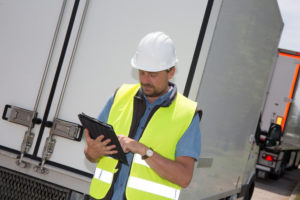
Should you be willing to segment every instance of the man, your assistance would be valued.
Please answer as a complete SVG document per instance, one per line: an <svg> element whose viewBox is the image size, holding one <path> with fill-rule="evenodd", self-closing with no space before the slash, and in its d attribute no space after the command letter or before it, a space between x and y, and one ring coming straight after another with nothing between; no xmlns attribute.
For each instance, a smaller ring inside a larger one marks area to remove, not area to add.
<svg viewBox="0 0 300 200"><path fill-rule="evenodd" d="M169 81L174 75L177 61L172 40L165 34L161 32L156 32L146 35L139 44L136 53L131 61L132 66L139 70L139 76L140 84L132 85L124 85L119 88L113 97L109 100L99 116L99 120L105 121L113 126L130 165L123 164L108 156L117 153L114 145L108 145L110 139L104 140L102 135L95 140L91 139L87 130L85 130L87 145L85 149L85 155L90 162L98 162L90 189L90 195L96 199L110 199L117 200L126 199L130 200L151 199L179 199L180 187L188 187L193 174L194 162L198 159L200 151L200 142L201 138L199 124L200 119L196 111L197 104L178 93L175 85Z"/></svg>

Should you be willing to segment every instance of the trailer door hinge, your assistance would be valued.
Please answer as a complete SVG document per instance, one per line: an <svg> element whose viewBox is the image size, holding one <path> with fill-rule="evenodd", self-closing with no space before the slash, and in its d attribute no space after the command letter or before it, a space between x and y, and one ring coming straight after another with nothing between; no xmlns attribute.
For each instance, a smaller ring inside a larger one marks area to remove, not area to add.
<svg viewBox="0 0 300 200"><path fill-rule="evenodd" d="M29 127L33 128L34 126L34 124L39 124L41 123L41 119L37 118L37 114L39 114L35 111L32 111L21 108L15 106L9 105L5 105L4 111L2 117L2 119L7 120L7 121L22 125L31 128Z"/></svg>
<svg viewBox="0 0 300 200"><path fill-rule="evenodd" d="M35 166L34 169L37 173L43 174L47 174L49 173L49 169L45 168L46 160L48 160L51 156L54 150L55 144L56 144L56 140L51 137L48 137L46 140L43 151L42 156L42 162L38 165Z"/></svg>
<svg viewBox="0 0 300 200"><path fill-rule="evenodd" d="M55 118L53 122L53 124L51 128L50 134L55 135L61 136L63 137L77 141L81 141L82 136L83 134L83 130L82 126L72 122L70 122L56 118Z"/></svg>
<svg viewBox="0 0 300 200"><path fill-rule="evenodd" d="M46 140L43 152L43 156L42 157L46 159L49 159L51 156L54 150L55 145L56 141L56 140L50 137L49 136Z"/></svg>
<svg viewBox="0 0 300 200"><path fill-rule="evenodd" d="M23 140L21 147L22 148L21 151L23 151L27 153L31 147L33 142L34 137L34 133L26 131L26 133Z"/></svg>

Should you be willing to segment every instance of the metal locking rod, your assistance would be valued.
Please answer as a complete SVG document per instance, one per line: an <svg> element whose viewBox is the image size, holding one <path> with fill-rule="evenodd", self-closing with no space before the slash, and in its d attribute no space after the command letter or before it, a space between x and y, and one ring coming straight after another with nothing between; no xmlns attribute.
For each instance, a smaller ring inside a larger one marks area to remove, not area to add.
<svg viewBox="0 0 300 200"><path fill-rule="evenodd" d="M85 6L83 12L79 27L76 37L74 47L72 51L72 52L69 63L66 75L66 77L64 81L62 90L60 96L58 104L55 115L54 117L57 118L59 114L59 113L62 103L66 88L69 78L70 74L73 64L74 58L78 45L79 40L82 30L82 29L84 22L88 7L89 3L90 0L86 0Z"/></svg>

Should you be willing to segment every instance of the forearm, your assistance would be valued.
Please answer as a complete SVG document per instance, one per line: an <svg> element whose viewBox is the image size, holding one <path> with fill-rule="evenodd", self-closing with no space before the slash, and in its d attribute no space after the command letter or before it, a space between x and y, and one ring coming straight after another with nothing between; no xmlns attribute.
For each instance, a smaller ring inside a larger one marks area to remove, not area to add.
<svg viewBox="0 0 300 200"><path fill-rule="evenodd" d="M179 157L174 161L168 159L163 157L157 153L154 152L153 156L147 159L146 160L147 164L160 176L184 188L188 186L192 178L194 165L194 159L190 157Z"/></svg>
<svg viewBox="0 0 300 200"><path fill-rule="evenodd" d="M194 158L188 157L177 157L175 161L170 160L160 155L154 151L153 155L145 160L152 169L160 176L182 187L187 187L191 180L193 174L194 164ZM146 154L147 146L132 139L125 136L119 135L118 137L121 145L125 153L130 152L136 153L142 156Z"/></svg>

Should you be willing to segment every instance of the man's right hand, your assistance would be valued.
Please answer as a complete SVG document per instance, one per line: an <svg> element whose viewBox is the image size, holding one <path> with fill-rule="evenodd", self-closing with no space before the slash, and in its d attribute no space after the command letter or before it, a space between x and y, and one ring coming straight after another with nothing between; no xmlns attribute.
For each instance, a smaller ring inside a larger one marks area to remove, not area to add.
<svg viewBox="0 0 300 200"><path fill-rule="evenodd" d="M102 140L104 139L104 135L102 135L98 136L95 140L91 138L88 130L86 129L84 130L85 134L86 140L87 145L84 150L85 155L87 159L91 162L98 162L100 157L104 156L105 155L109 155L116 154L117 152L117 150L112 150L116 148L116 145L108 145L111 141L110 139Z"/></svg>

